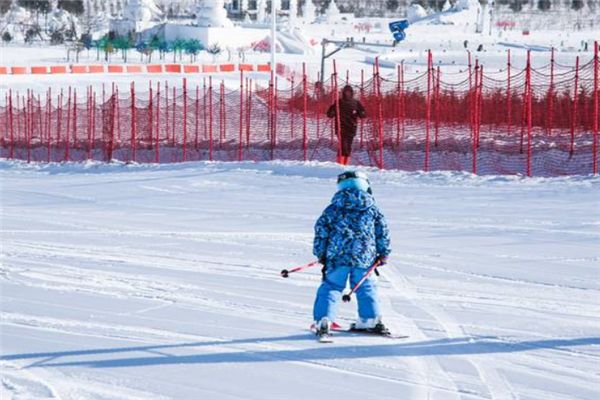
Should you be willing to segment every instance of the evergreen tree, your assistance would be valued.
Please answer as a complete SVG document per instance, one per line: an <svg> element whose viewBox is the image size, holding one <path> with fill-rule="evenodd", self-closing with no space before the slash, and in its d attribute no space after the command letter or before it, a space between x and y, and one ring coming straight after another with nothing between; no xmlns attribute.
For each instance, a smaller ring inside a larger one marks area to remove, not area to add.
<svg viewBox="0 0 600 400"><path fill-rule="evenodd" d="M582 0L572 0L571 7L572 9L577 11L581 10L584 6L584 1Z"/></svg>
<svg viewBox="0 0 600 400"><path fill-rule="evenodd" d="M76 15L82 15L84 12L84 4L83 0L59 0L58 2L58 6L59 8L69 12Z"/></svg>
<svg viewBox="0 0 600 400"><path fill-rule="evenodd" d="M2 34L2 38L3 42L8 43L12 41L12 35L7 31L6 31Z"/></svg>
<svg viewBox="0 0 600 400"><path fill-rule="evenodd" d="M551 7L551 0L538 0L537 6L539 10L544 11L546 11L550 9Z"/></svg>

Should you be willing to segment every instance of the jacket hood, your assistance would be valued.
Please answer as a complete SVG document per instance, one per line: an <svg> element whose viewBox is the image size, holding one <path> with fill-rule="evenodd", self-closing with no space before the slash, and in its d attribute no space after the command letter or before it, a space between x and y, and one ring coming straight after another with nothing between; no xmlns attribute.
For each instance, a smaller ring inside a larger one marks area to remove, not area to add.
<svg viewBox="0 0 600 400"><path fill-rule="evenodd" d="M365 210L373 206L375 202L372 195L364 191L352 188L338 191L334 196L332 200L332 204L337 207L346 209L355 210Z"/></svg>

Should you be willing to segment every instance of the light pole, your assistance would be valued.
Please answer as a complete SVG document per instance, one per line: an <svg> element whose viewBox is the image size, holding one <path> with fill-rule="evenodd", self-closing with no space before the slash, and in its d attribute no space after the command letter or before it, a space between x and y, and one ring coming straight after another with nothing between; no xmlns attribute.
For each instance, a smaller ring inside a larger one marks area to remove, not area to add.
<svg viewBox="0 0 600 400"><path fill-rule="evenodd" d="M275 45L276 39L276 0L271 0L271 69L275 74L276 70L276 43Z"/></svg>

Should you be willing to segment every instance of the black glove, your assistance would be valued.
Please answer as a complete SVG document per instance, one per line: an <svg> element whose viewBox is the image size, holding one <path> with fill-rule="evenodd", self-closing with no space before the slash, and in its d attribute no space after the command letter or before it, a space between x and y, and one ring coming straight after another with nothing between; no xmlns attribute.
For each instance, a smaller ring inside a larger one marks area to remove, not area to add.
<svg viewBox="0 0 600 400"><path fill-rule="evenodd" d="M382 266L387 264L387 256L378 256L375 262L379 265L377 266Z"/></svg>
<svg viewBox="0 0 600 400"><path fill-rule="evenodd" d="M385 256L378 256L375 262L376 262L378 266L374 271L376 275L376 276L380 276L380 274L378 270L378 267L382 266L386 264L387 264L387 257Z"/></svg>
<svg viewBox="0 0 600 400"><path fill-rule="evenodd" d="M323 266L321 270L322 276L322 281L325 281L326 279L326 259L327 258L323 257L319 259L319 263Z"/></svg>

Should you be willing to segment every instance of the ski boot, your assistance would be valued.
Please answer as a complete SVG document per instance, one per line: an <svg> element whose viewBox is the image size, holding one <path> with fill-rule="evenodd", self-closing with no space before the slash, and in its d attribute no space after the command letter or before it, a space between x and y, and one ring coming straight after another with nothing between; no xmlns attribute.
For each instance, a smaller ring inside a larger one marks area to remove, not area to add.
<svg viewBox="0 0 600 400"><path fill-rule="evenodd" d="M331 333L331 324L329 320L325 317L319 321L315 323L316 336L317 336L319 342L323 343L327 343L332 342Z"/></svg>

